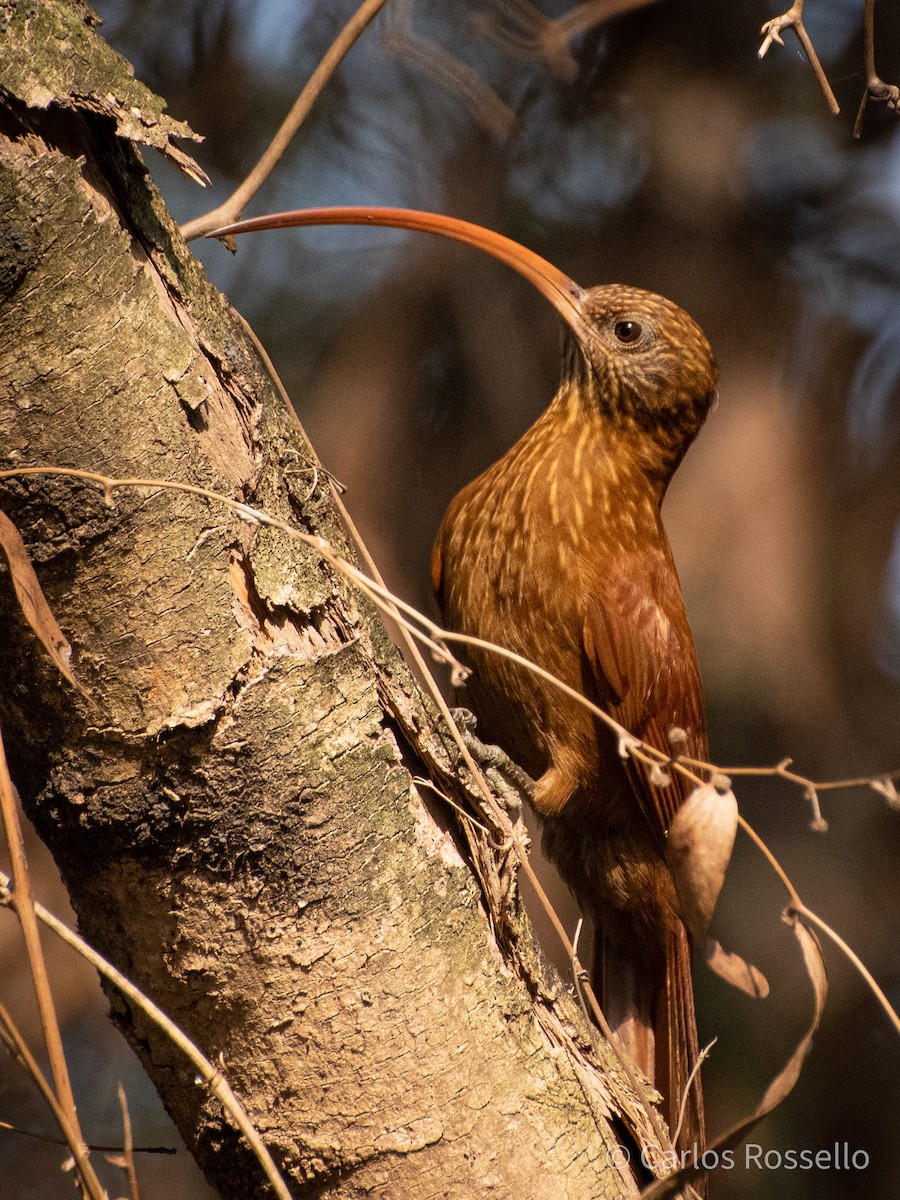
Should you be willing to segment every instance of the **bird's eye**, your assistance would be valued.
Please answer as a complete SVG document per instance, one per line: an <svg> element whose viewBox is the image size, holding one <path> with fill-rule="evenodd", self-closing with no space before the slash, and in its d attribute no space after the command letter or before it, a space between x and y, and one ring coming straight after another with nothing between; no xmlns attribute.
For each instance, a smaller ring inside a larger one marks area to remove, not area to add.
<svg viewBox="0 0 900 1200"><path fill-rule="evenodd" d="M643 327L639 322L632 320L619 320L614 327L614 333L618 341L624 344L632 344L638 341L641 337L643 333Z"/></svg>

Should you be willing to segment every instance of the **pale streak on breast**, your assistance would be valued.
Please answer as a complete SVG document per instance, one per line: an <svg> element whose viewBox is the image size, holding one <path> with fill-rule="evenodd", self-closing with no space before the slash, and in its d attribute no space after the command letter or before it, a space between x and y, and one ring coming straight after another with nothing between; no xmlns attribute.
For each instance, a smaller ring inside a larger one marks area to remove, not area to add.
<svg viewBox="0 0 900 1200"><path fill-rule="evenodd" d="M584 528L585 521L584 510L577 494L573 492L572 497L572 514L574 518L574 527L570 529L572 537L573 544L577 545Z"/></svg>
<svg viewBox="0 0 900 1200"><path fill-rule="evenodd" d="M591 471L586 471L583 476L583 483L585 502L589 508L593 506L594 492L594 480Z"/></svg>
<svg viewBox="0 0 900 1200"><path fill-rule="evenodd" d="M527 510L534 481L542 465L541 460L538 458L531 470L529 474L522 492L520 506L523 511Z"/></svg>
<svg viewBox="0 0 900 1200"><path fill-rule="evenodd" d="M592 429L590 424L585 422L580 431L576 444L573 459L573 477L576 481L580 478L582 467L582 461L585 449L592 436Z"/></svg>
<svg viewBox="0 0 900 1200"><path fill-rule="evenodd" d="M555 529L559 529L560 525L558 477L555 469L551 469L551 476L549 492L549 500L552 524Z"/></svg>

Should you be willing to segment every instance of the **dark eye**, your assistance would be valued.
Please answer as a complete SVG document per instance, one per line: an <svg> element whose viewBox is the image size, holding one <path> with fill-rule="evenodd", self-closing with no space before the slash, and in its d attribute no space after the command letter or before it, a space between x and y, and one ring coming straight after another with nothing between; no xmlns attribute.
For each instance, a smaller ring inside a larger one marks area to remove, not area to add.
<svg viewBox="0 0 900 1200"><path fill-rule="evenodd" d="M643 327L639 322L632 320L619 320L614 327L614 334L619 341L625 344L632 344L638 341L641 337L643 333Z"/></svg>

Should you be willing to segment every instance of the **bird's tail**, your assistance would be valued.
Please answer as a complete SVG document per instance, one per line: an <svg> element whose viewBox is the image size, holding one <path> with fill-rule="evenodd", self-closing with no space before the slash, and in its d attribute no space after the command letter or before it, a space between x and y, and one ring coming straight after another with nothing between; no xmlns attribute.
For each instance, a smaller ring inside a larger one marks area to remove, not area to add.
<svg viewBox="0 0 900 1200"><path fill-rule="evenodd" d="M704 1106L699 1071L690 1079L699 1058L699 1050L691 970L691 946L685 927L680 922L666 935L665 980L657 1005L654 1024L656 1045L656 1086L666 1100L668 1122L672 1133L679 1151L689 1151L699 1158L705 1150Z"/></svg>
<svg viewBox="0 0 900 1200"><path fill-rule="evenodd" d="M655 963L647 961L633 940L608 938L600 929L595 936L594 988L609 1024L637 1066L663 1096L663 1111L677 1147L685 1163L701 1156L705 1148L704 1111L699 1074L687 1085L699 1055L691 972L691 953L688 935L680 921L665 936L665 950Z"/></svg>

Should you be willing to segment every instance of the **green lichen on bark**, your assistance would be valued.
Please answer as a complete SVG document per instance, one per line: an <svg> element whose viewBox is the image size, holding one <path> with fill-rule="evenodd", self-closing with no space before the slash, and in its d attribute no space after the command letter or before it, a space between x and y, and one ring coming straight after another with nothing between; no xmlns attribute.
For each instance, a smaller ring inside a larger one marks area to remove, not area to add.
<svg viewBox="0 0 900 1200"><path fill-rule="evenodd" d="M165 114L165 102L134 77L133 66L98 37L94 28L100 21L87 4L79 3L48 3L44 0L18 0L0 5L0 93L15 98L28 108L44 109L53 106L111 118L118 136L156 149L200 183L208 179L198 164L177 145L175 139L202 140L185 124Z"/></svg>

